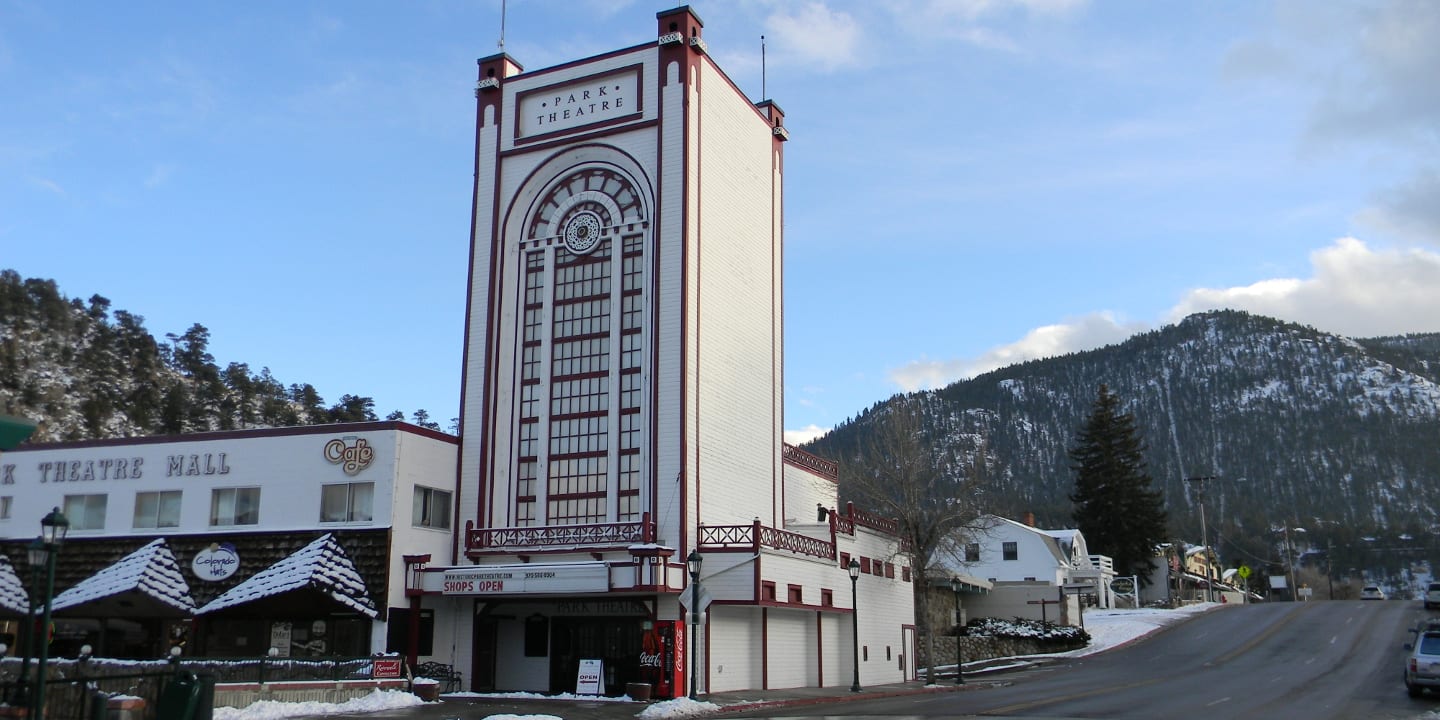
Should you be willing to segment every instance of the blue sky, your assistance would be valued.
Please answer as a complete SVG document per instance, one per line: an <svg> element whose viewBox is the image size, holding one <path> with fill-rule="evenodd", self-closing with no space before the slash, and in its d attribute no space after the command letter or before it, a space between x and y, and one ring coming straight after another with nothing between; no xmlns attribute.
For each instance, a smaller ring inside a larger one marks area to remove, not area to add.
<svg viewBox="0 0 1440 720"><path fill-rule="evenodd" d="M1097 347L1215 306L1239 308L1354 336L1440 331L1440 3L1422 0L1364 2L1087 2L1083 0L737 1L695 3L711 53L741 89L761 99L761 35L766 37L766 93L786 111L786 427L794 441L830 427L894 393L944 385L1013 362ZM269 368L284 383L311 382L330 404L346 393L372 396L379 414L424 408L445 427L458 410L473 152L475 59L498 51L501 2L63 3L0 1L0 266L54 281L71 297L105 296L161 337L200 322L211 330L215 359ZM670 3L511 0L504 49L530 70L653 40L655 12Z"/></svg>

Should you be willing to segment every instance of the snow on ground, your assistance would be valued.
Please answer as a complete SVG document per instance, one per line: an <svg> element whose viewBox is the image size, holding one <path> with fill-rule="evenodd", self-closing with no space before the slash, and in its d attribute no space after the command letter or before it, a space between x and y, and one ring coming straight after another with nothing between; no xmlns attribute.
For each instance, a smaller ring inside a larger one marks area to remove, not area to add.
<svg viewBox="0 0 1440 720"><path fill-rule="evenodd" d="M1160 609L1146 608L1136 609L1090 610L1084 613L1084 627L1091 637L1091 643L1084 648L1055 655L1061 657L1080 657L1104 651L1151 633L1164 626L1185 620L1197 614L1225 607L1222 603L1200 603L1175 609Z"/></svg>
<svg viewBox="0 0 1440 720"><path fill-rule="evenodd" d="M418 697L407 692L376 690L369 695L340 703L258 701L244 708L216 707L213 712L213 720L276 720L304 716L310 717L328 715L371 712L424 704Z"/></svg>

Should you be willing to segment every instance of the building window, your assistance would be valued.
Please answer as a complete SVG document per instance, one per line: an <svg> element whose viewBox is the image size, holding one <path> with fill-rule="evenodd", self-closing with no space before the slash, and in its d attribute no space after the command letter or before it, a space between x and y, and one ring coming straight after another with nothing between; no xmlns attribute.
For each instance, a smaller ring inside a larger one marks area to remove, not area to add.
<svg viewBox="0 0 1440 720"><path fill-rule="evenodd" d="M245 525L255 525L259 523L259 510L260 488L256 487L246 488L219 488L212 490L210 526Z"/></svg>
<svg viewBox="0 0 1440 720"><path fill-rule="evenodd" d="M387 652L403 654L408 650L409 638L410 608L392 607L388 609L387 634ZM418 655L425 656L432 655L434 651L434 609L421 609L418 616L418 626L417 649Z"/></svg>
<svg viewBox="0 0 1440 720"><path fill-rule="evenodd" d="M373 520L373 504L374 482L363 482L326 485L322 486L322 492L320 518L320 522L360 522Z"/></svg>
<svg viewBox="0 0 1440 720"><path fill-rule="evenodd" d="M1013 561L1018 559L1018 546L1017 542L1004 542L1002 545L1002 552L1003 560L1008 561Z"/></svg>
<svg viewBox="0 0 1440 720"><path fill-rule="evenodd" d="M776 601L776 584L772 581L762 581L761 596L761 601Z"/></svg>
<svg viewBox="0 0 1440 720"><path fill-rule="evenodd" d="M136 492L132 527L136 529L152 529L179 527L182 491Z"/></svg>
<svg viewBox="0 0 1440 720"><path fill-rule="evenodd" d="M833 590L829 589L821 589L821 605L827 607L831 607L834 605L833 594Z"/></svg>
<svg viewBox="0 0 1440 720"><path fill-rule="evenodd" d="M966 545L965 552L965 561L968 563L975 563L980 561L980 547L979 543L970 543Z"/></svg>
<svg viewBox="0 0 1440 720"><path fill-rule="evenodd" d="M12 496L0 496L0 520L9 520L11 517L12 504L13 500Z"/></svg>
<svg viewBox="0 0 1440 720"><path fill-rule="evenodd" d="M412 524L417 527L422 527L440 529L449 529L451 525L450 512L451 494L445 491L416 485L414 489L414 498L412 510Z"/></svg>
<svg viewBox="0 0 1440 720"><path fill-rule="evenodd" d="M848 571L848 567L851 560L851 555L843 551L840 555L840 569Z"/></svg>
<svg viewBox="0 0 1440 720"><path fill-rule="evenodd" d="M787 587L787 603L803 604L803 591L802 586L790 584Z"/></svg>
<svg viewBox="0 0 1440 720"><path fill-rule="evenodd" d="M71 530L100 530L104 528L107 503L107 495L101 494L91 495L68 495L64 496L63 512L69 521Z"/></svg>

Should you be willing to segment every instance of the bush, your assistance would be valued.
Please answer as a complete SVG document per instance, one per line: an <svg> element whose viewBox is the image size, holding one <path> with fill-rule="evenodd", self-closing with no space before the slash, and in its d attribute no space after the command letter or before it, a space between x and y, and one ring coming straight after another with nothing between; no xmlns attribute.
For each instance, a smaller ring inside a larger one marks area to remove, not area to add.
<svg viewBox="0 0 1440 720"><path fill-rule="evenodd" d="M964 630L965 636L1033 639L1043 644L1052 644L1069 646L1089 644L1090 637L1086 631L1079 627L1040 622L1035 620L1016 617L1010 620L995 618L978 618L971 620Z"/></svg>

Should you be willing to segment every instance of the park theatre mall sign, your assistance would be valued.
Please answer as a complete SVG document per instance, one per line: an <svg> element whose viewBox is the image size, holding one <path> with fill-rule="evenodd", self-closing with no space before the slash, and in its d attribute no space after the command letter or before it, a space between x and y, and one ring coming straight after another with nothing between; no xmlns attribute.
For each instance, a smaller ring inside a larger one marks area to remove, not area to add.
<svg viewBox="0 0 1440 720"><path fill-rule="evenodd" d="M480 566L453 569L445 571L442 592L446 595L494 595L604 592L609 589L609 568L603 563L571 563L546 565L534 564Z"/></svg>

